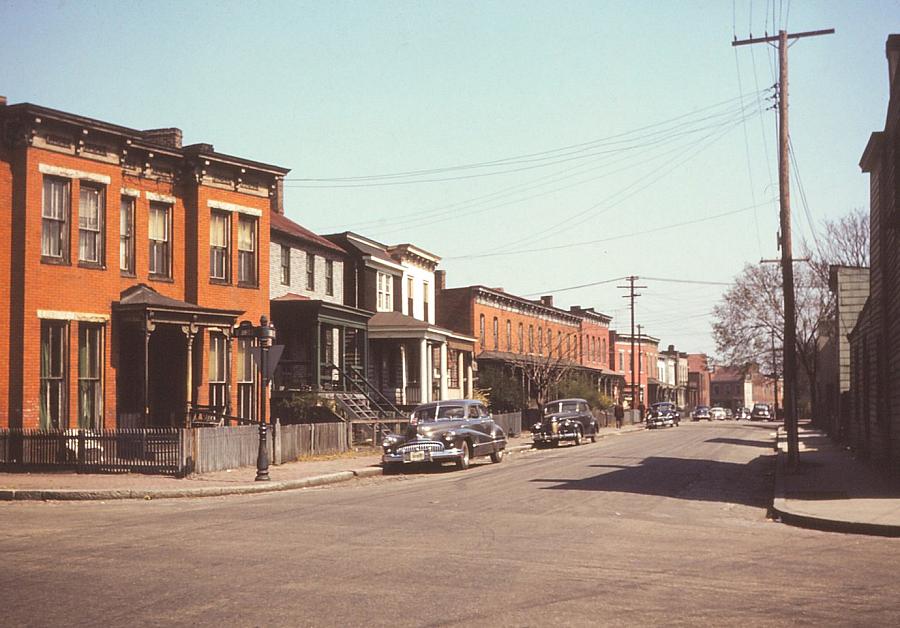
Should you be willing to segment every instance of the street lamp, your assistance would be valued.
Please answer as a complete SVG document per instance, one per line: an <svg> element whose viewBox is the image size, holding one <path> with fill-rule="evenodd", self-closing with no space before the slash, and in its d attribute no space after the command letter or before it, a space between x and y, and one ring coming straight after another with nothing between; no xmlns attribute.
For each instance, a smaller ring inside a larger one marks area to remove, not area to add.
<svg viewBox="0 0 900 628"><path fill-rule="evenodd" d="M268 427L266 422L268 386L270 377L269 358L269 350L274 343L276 332L275 327L269 324L268 318L264 314L260 319L260 326L255 326L248 320L241 321L234 335L241 338L252 338L256 339L259 349L257 362L261 377L262 388L260 397L259 428L259 446L257 458L257 473L255 481L270 481L268 469L269 465L267 446L267 437Z"/></svg>

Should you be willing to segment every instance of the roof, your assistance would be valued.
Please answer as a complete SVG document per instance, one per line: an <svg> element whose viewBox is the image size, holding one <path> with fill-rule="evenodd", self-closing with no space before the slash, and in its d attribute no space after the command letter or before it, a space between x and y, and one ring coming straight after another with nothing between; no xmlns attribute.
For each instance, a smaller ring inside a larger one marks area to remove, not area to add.
<svg viewBox="0 0 900 628"><path fill-rule="evenodd" d="M343 243L349 252L355 252L363 256L368 256L382 261L398 267L396 262L389 253L386 246L380 243L355 233L348 231L340 233L326 235L325 237L331 241L339 240Z"/></svg>
<svg viewBox="0 0 900 628"><path fill-rule="evenodd" d="M221 314L235 316L242 314L244 310L229 310L205 307L200 305L172 298L161 294L147 285L140 283L128 288L121 293L117 308L125 310L162 310L182 312L205 313L217 315Z"/></svg>
<svg viewBox="0 0 900 628"><path fill-rule="evenodd" d="M281 214L272 212L270 222L271 230L298 240L344 255L346 255L346 251L341 247L330 240L311 231Z"/></svg>
<svg viewBox="0 0 900 628"><path fill-rule="evenodd" d="M306 301L310 301L312 299L310 297L290 292L270 300L276 302Z"/></svg>
<svg viewBox="0 0 900 628"><path fill-rule="evenodd" d="M425 330L434 327L434 326L426 322L403 314L395 311L389 312L376 312L369 321L370 328L381 327L402 327Z"/></svg>
<svg viewBox="0 0 900 628"><path fill-rule="evenodd" d="M711 381L716 382L741 381L745 381L745 375L741 368L735 367L717 367L716 370L711 373Z"/></svg>

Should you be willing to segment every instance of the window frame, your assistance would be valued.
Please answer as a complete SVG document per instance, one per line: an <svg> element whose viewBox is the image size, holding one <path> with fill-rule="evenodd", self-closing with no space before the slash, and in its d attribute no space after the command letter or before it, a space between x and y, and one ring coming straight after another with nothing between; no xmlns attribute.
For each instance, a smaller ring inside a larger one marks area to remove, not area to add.
<svg viewBox="0 0 900 628"><path fill-rule="evenodd" d="M228 405L228 376L230 369L227 343L228 339L224 333L212 331L209 333L208 354L208 368L207 379L209 393L208 402L210 406L227 409Z"/></svg>
<svg viewBox="0 0 900 628"><path fill-rule="evenodd" d="M69 374L69 321L46 319L42 319L40 323L40 384L39 425L41 430L66 430L69 426L68 380ZM55 408L57 415L55 419L51 413L51 400L55 397L56 401ZM53 343L58 343L58 347L52 347ZM58 367L58 372L54 372L54 366Z"/></svg>
<svg viewBox="0 0 900 628"><path fill-rule="evenodd" d="M291 286L291 253L292 249L289 245L281 244L280 247L280 284L286 286Z"/></svg>
<svg viewBox="0 0 900 628"><path fill-rule="evenodd" d="M79 181L78 240L78 266L92 268L103 268L105 264L105 220L106 192L107 186L91 182ZM85 199L87 194L92 194L96 200L96 224L93 228L83 226L84 213L86 206ZM94 259L83 257L83 243L93 239Z"/></svg>
<svg viewBox="0 0 900 628"><path fill-rule="evenodd" d="M122 194L120 198L119 237L119 266L120 274L124 276L134 277L136 273L135 263L136 261L136 225L135 221L136 215L136 204L137 199L133 196ZM128 225L123 225L123 217L127 217ZM128 232L127 234L123 233L123 226Z"/></svg>
<svg viewBox="0 0 900 628"><path fill-rule="evenodd" d="M486 343L486 323L485 316L483 313L479 315L479 333L480 347L485 349Z"/></svg>
<svg viewBox="0 0 900 628"><path fill-rule="evenodd" d="M315 262L316 256L313 252L307 251L306 256L306 291L315 291Z"/></svg>
<svg viewBox="0 0 900 628"><path fill-rule="evenodd" d="M255 288L259 286L259 219L253 215L238 214L238 239L237 243L238 261L238 267L237 286L242 287L250 287ZM242 248L241 228L245 225L249 225L251 236L249 242L251 249ZM250 277L245 274L252 273Z"/></svg>
<svg viewBox="0 0 900 628"><path fill-rule="evenodd" d="M326 258L325 261L325 274L326 296L334 296L334 260Z"/></svg>
<svg viewBox="0 0 900 628"><path fill-rule="evenodd" d="M210 214L209 248L210 256L209 278L211 283L224 284L230 283L231 259L230 249L231 245L231 217L229 212L211 209ZM217 219L221 221L224 231L221 238L223 245L214 245L214 229ZM215 274L218 270L216 264L221 264L221 275Z"/></svg>
<svg viewBox="0 0 900 628"><path fill-rule="evenodd" d="M151 279L162 280L169 280L173 279L172 248L172 230L173 204L157 201L150 201L148 211L148 240L149 244L148 275ZM165 228L164 239L153 238L153 217L155 212L163 212L164 218L163 224ZM156 267L157 257L163 261L166 267L162 272Z"/></svg>
<svg viewBox="0 0 900 628"><path fill-rule="evenodd" d="M70 264L71 195L71 180L63 177L44 175L42 181L42 203L41 216L42 220L41 243L41 259L42 263L59 264ZM59 217L48 213L48 192L49 196L51 209L53 196L52 189L53 184L61 185L63 191L58 195L62 205ZM59 248L59 253L55 254L47 249L46 245L53 238ZM58 225L58 232L49 239L47 233L48 223Z"/></svg>
<svg viewBox="0 0 900 628"><path fill-rule="evenodd" d="M79 322L78 327L78 414L77 419L79 429L101 430L104 425L104 406L103 399L104 395L105 337L103 324ZM87 355L87 365L82 359ZM91 399L91 404L87 403L87 399ZM88 417L88 411L93 415ZM93 335L93 347L91 340ZM89 351L93 356L88 355Z"/></svg>

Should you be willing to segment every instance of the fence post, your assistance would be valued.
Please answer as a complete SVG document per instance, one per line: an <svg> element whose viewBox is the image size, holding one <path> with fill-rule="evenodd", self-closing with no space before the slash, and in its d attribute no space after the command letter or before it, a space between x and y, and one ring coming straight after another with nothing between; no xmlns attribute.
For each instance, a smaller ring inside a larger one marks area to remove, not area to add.
<svg viewBox="0 0 900 628"><path fill-rule="evenodd" d="M273 464L278 465L282 464L282 439L280 419L276 418L274 423L273 438Z"/></svg>
<svg viewBox="0 0 900 628"><path fill-rule="evenodd" d="M78 471L81 471L83 466L85 463L85 437L83 429L79 429L77 439L77 461Z"/></svg>

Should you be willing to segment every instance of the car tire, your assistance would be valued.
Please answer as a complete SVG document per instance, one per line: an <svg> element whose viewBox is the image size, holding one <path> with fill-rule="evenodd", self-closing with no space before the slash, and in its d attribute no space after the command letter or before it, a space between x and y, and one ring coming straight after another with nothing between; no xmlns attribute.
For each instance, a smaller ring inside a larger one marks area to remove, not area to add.
<svg viewBox="0 0 900 628"><path fill-rule="evenodd" d="M574 446L579 446L582 444L583 440L583 436L582 431L580 428L576 428L575 433L574 441Z"/></svg>
<svg viewBox="0 0 900 628"><path fill-rule="evenodd" d="M505 449L501 449L490 454L490 458L493 463L499 463L503 460L505 453Z"/></svg>
<svg viewBox="0 0 900 628"><path fill-rule="evenodd" d="M592 443L596 443L597 441L597 436L598 428L595 427L590 437L590 439Z"/></svg>
<svg viewBox="0 0 900 628"><path fill-rule="evenodd" d="M457 459L457 466L459 470L465 470L469 468L471 460L471 447L467 442L463 442L463 452L461 456Z"/></svg>

